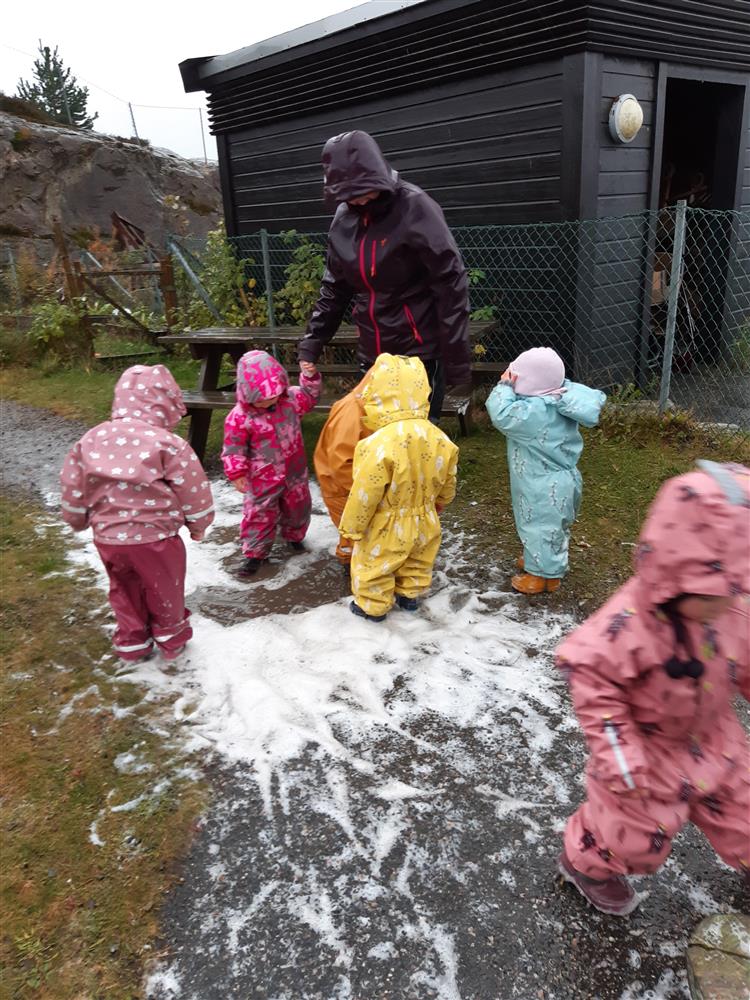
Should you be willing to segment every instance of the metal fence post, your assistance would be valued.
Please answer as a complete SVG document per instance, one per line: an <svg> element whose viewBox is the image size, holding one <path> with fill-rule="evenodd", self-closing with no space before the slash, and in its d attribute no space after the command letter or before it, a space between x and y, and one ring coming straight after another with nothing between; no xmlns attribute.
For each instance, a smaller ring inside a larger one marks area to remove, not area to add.
<svg viewBox="0 0 750 1000"><path fill-rule="evenodd" d="M268 322L272 335L276 329L271 271L270 253L267 230L264 228L260 230L266 296L268 316ZM278 355L277 344L272 344L272 352L275 358Z"/></svg>
<svg viewBox="0 0 750 1000"><path fill-rule="evenodd" d="M682 278L682 269L685 238L687 203L684 199L677 203L675 223L675 232L671 266L668 309L659 399L659 414L663 415L668 404L671 380L675 335L678 307Z"/></svg>

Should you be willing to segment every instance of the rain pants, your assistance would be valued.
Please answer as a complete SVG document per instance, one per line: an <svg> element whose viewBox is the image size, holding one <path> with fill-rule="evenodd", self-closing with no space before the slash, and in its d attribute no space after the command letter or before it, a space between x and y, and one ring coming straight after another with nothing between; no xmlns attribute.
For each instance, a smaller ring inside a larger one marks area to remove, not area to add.
<svg viewBox="0 0 750 1000"><path fill-rule="evenodd" d="M370 380L363 392L366 425L374 432L358 444L355 451L352 488L340 522L340 534L354 540L351 574L353 595L358 606L370 616L385 614L393 604L394 593L415 599L431 585L432 571L441 541L441 528L436 506L445 507L455 496L458 449L444 433L427 420L429 383L421 360L383 354L373 366Z"/></svg>
<svg viewBox="0 0 750 1000"><path fill-rule="evenodd" d="M353 390L333 405L318 440L314 455L314 468L324 502L334 525L338 528L352 485L354 453L358 441L372 433L363 423L364 407L362 391L369 378L369 373ZM350 564L352 552L352 541L341 536L335 554L342 563Z"/></svg>
<svg viewBox="0 0 750 1000"><path fill-rule="evenodd" d="M311 506L306 456L299 418L313 408L319 396L321 380L319 373L312 377L301 373L299 387L290 387L286 370L265 351L250 351L241 358L237 366L236 404L226 418L222 460L225 473L230 480L247 479L240 533L243 553L248 558L264 559L269 555L278 527L287 541L302 541L310 524ZM270 408L260 408L255 403L279 395L278 402Z"/></svg>
<svg viewBox="0 0 750 1000"><path fill-rule="evenodd" d="M750 868L750 746L732 704L738 694L750 701L750 469L701 463L708 471L694 471L671 480L662 487L648 515L636 553L636 574L558 648L558 664L568 677L574 707L590 748L585 802L567 823L564 847L575 869L590 877L603 880L614 874L652 873L666 860L676 835L688 819L700 828L725 863L741 871ZM684 594L735 597L734 605L710 625L681 619L687 637L683 645L662 605ZM701 677L670 676L665 667L673 657L685 662L694 656L703 666Z"/></svg>
<svg viewBox="0 0 750 1000"><path fill-rule="evenodd" d="M487 399L486 407L493 426L506 436L508 443L508 464L513 508L516 528L523 546L525 572L548 579L560 579L568 570L569 532L580 508L582 481L577 465L584 443L577 425L596 426L606 394L566 380L562 396L518 396L510 384L499 383Z"/></svg>

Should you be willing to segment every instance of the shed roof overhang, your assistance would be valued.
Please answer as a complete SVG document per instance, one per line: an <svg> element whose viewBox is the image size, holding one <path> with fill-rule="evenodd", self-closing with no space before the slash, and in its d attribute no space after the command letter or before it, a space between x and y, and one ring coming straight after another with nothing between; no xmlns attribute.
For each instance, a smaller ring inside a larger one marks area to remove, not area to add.
<svg viewBox="0 0 750 1000"><path fill-rule="evenodd" d="M376 1L224 55L190 59L179 64L186 91L208 90L212 132L222 132L357 102L481 74L491 67L494 71L586 50L750 73L750 1L744 0L528 0L399 0L395 3Z"/></svg>

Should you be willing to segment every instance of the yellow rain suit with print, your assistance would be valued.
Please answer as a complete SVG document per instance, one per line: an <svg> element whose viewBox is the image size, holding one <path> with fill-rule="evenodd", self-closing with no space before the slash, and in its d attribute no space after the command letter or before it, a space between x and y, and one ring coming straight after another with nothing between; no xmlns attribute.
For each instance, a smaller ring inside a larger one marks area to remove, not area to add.
<svg viewBox="0 0 750 1000"><path fill-rule="evenodd" d="M440 520L435 508L449 504L455 496L458 449L444 433L427 420L430 388L424 366L420 359L381 354L373 366L371 377L363 392L364 423L374 432L358 444L355 452L352 488L339 525L340 534L355 541L351 573L353 595L358 606L369 615L384 615L394 603L394 592L413 599L428 590L441 539Z"/></svg>

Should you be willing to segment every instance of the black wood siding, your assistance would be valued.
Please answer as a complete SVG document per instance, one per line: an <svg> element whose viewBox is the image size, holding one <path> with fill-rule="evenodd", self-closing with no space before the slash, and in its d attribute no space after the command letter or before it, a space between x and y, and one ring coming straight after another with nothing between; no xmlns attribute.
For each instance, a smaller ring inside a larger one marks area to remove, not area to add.
<svg viewBox="0 0 750 1000"><path fill-rule="evenodd" d="M322 200L321 148L329 136L358 127L375 135L393 166L408 180L424 188L439 202L451 224L479 225L561 219L562 63L554 61L406 94L390 100L376 99L351 109L335 110L227 133L223 145L224 173L231 188L227 214L228 231L239 236L264 227L276 232L291 228L307 231L327 230L332 211Z"/></svg>
<svg viewBox="0 0 750 1000"><path fill-rule="evenodd" d="M653 142L658 66L653 62L603 54L593 61L587 82L597 95L594 107L582 110L594 118L595 147L591 152L597 167L592 176L582 181L590 189L582 191L583 217L593 220L582 227L578 251L576 346L576 368L579 378L603 386L634 381L645 327L644 297L649 294L647 261L652 224L644 214L650 206ZM644 124L633 143L619 144L609 134L608 117L612 103L623 93L633 93L643 108Z"/></svg>

